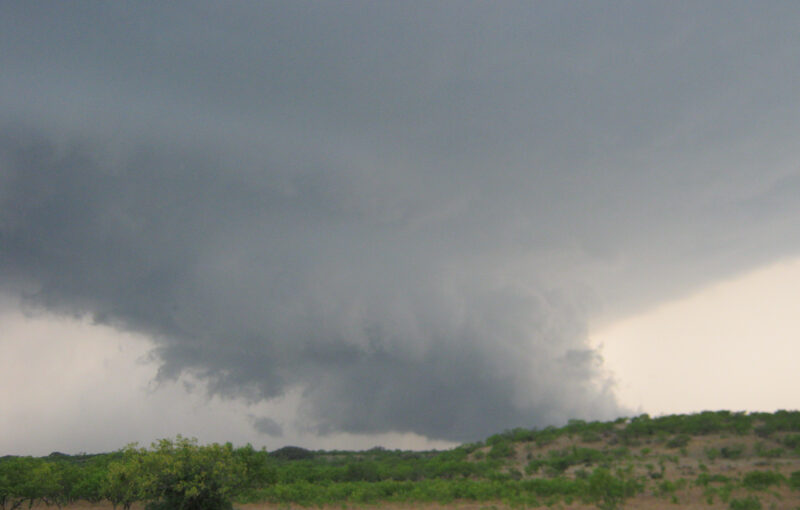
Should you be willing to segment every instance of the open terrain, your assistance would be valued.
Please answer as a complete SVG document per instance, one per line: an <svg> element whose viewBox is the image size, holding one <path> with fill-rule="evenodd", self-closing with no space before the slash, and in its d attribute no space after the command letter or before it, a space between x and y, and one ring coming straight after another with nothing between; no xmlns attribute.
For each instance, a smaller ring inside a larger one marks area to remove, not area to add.
<svg viewBox="0 0 800 510"><path fill-rule="evenodd" d="M111 454L72 456L56 454L40 459L6 457L0 460L0 496L5 510L33 505L37 509L55 505L74 510L102 510L129 505L135 510L143 510L148 502L169 502L164 508L212 510L231 503L240 510L266 510L310 507L330 509L357 508L404 509L408 508L482 510L523 507L629 509L689 508L747 510L770 509L800 509L800 412L736 413L722 411L652 418L646 415L604 423L575 420L563 427L540 430L517 428L447 451L414 452L377 449L362 451L312 451L290 446L271 452L221 445L200 446L191 439L163 440L149 449L131 447Z"/></svg>

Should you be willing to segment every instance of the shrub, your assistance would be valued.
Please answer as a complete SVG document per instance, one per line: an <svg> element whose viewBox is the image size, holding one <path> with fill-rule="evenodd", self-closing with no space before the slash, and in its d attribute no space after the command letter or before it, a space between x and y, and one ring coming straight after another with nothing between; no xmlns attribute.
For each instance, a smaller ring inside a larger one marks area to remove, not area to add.
<svg viewBox="0 0 800 510"><path fill-rule="evenodd" d="M585 431L581 433L581 441L588 443L594 442L598 442L602 440L602 436L598 433L594 431L588 430L590 431Z"/></svg>
<svg viewBox="0 0 800 510"><path fill-rule="evenodd" d="M768 458L776 458L780 457L784 454L784 450L781 448L766 448L763 443L758 443L756 446L756 452L758 456Z"/></svg>
<svg viewBox="0 0 800 510"><path fill-rule="evenodd" d="M775 431L774 427L770 425L760 425L754 429L755 435L762 438L767 438L773 435Z"/></svg>
<svg viewBox="0 0 800 510"><path fill-rule="evenodd" d="M535 432L532 430L521 428L515 428L510 431L511 441L514 442L528 442L533 440L535 436Z"/></svg>
<svg viewBox="0 0 800 510"><path fill-rule="evenodd" d="M533 475L537 473L544 464L545 466L545 461L541 459L532 459L528 464L525 469L526 474Z"/></svg>
<svg viewBox="0 0 800 510"><path fill-rule="evenodd" d="M783 444L787 447L791 449L796 449L800 448L800 434L791 434L783 438Z"/></svg>
<svg viewBox="0 0 800 510"><path fill-rule="evenodd" d="M510 442L506 441L499 441L494 443L491 449L488 454L489 458L495 459L511 457L514 452Z"/></svg>
<svg viewBox="0 0 800 510"><path fill-rule="evenodd" d="M591 500L602 510L614 510L620 507L624 500L640 491L642 487L640 483L630 478L623 473L618 473L620 476L614 476L606 468L596 468L588 478L587 493Z"/></svg>
<svg viewBox="0 0 800 510"><path fill-rule="evenodd" d="M737 459L741 457L745 450L745 446L740 444L736 444L734 445L725 446L720 449L720 454L723 458L728 459Z"/></svg>
<svg viewBox="0 0 800 510"><path fill-rule="evenodd" d="M580 468L575 470L574 475L575 479L578 480L587 480L589 477L589 473L586 469L582 468Z"/></svg>
<svg viewBox="0 0 800 510"><path fill-rule="evenodd" d="M163 439L153 444L153 451L140 450L139 454L141 470L138 474L142 479L142 487L145 499L150 501L146 508L156 510L228 510L232 508L231 499L238 482L244 478L244 465L234 457L232 446L215 444L199 447L195 439L189 439L178 436L176 440Z"/></svg>
<svg viewBox="0 0 800 510"><path fill-rule="evenodd" d="M678 488L678 486L675 482L668 480L662 480L657 486L656 490L657 494L661 496L665 496L670 494L674 494Z"/></svg>
<svg viewBox="0 0 800 510"><path fill-rule="evenodd" d="M777 485L784 481L785 477L779 473L774 471L752 471L745 474L745 475L742 481L742 485L750 489L757 490L764 490L773 485Z"/></svg>
<svg viewBox="0 0 800 510"><path fill-rule="evenodd" d="M800 490L800 471L795 471L791 473L791 474L788 481L790 487L795 490Z"/></svg>
<svg viewBox="0 0 800 510"><path fill-rule="evenodd" d="M551 451L548 459L535 459L531 461L526 469L527 474L532 474L539 470L540 467L545 467L549 475L554 476L561 474L573 465L583 465L588 466L592 464L604 461L608 458L607 454L599 450L588 448L572 446L572 448Z"/></svg>
<svg viewBox="0 0 800 510"><path fill-rule="evenodd" d="M670 439L665 445L669 448L682 448L687 446L691 438L688 434L679 434Z"/></svg>
<svg viewBox="0 0 800 510"><path fill-rule="evenodd" d="M759 499L754 496L744 498L740 499L731 499L729 508L732 510L761 510L762 506Z"/></svg>
<svg viewBox="0 0 800 510"><path fill-rule="evenodd" d="M709 474L705 472L700 474L699 474L695 483L696 485L700 485L706 487L711 483L725 483L730 481L730 478L724 475L720 474Z"/></svg>
<svg viewBox="0 0 800 510"><path fill-rule="evenodd" d="M469 454L474 452L485 445L481 442L475 442L471 443L468 443L464 444L459 447L458 448L468 454Z"/></svg>
<svg viewBox="0 0 800 510"><path fill-rule="evenodd" d="M540 431L536 432L535 437L535 441L537 446L541 447L551 443L558 438L561 434L560 430L552 426L549 426Z"/></svg>

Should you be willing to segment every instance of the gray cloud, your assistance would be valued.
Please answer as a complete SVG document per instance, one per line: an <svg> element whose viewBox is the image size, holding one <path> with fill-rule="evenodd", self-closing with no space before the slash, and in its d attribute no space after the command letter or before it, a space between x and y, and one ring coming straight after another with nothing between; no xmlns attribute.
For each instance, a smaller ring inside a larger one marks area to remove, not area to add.
<svg viewBox="0 0 800 510"><path fill-rule="evenodd" d="M261 417L251 416L251 421L253 426L259 433L274 437L281 437L283 434L283 429L280 424L271 418L263 416Z"/></svg>
<svg viewBox="0 0 800 510"><path fill-rule="evenodd" d="M156 341L162 379L189 371L207 380L213 393L261 400L301 387L303 425L318 433L409 431L437 438L468 440L516 425L544 425L575 417L609 418L622 413L586 335L590 321L617 315L798 250L800 206L796 142L800 103L791 37L800 14L794 5L678 7L640 4L599 8L555 4L431 5L193 4L85 5L81 8L25 3L4 6L0 22L3 72L0 91L0 286L55 312L93 315L99 322L146 333Z"/></svg>

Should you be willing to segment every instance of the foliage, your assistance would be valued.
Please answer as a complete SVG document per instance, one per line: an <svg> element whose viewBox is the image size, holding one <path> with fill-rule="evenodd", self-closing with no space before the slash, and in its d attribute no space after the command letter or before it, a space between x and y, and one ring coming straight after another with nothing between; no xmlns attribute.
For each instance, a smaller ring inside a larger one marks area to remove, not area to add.
<svg viewBox="0 0 800 510"><path fill-rule="evenodd" d="M739 499L731 499L729 507L732 510L761 510L762 506L759 499L755 496L750 496L745 498Z"/></svg>
<svg viewBox="0 0 800 510"><path fill-rule="evenodd" d="M782 439L782 443L787 447L791 449L796 449L800 448L800 434L788 434Z"/></svg>
<svg viewBox="0 0 800 510"><path fill-rule="evenodd" d="M762 423L754 431L759 437L770 437L776 432L800 432L800 411L792 411L780 410L773 413L754 413L749 416Z"/></svg>
<svg viewBox="0 0 800 510"><path fill-rule="evenodd" d="M774 471L752 471L747 473L746 473L742 480L742 485L747 488L755 490L764 490L773 485L778 485L784 481L785 477L779 473Z"/></svg>
<svg viewBox="0 0 800 510"><path fill-rule="evenodd" d="M685 484L685 478L677 481L667 480L662 480L656 487L656 493L661 496L672 495L679 489L683 488Z"/></svg>
<svg viewBox="0 0 800 510"><path fill-rule="evenodd" d="M189 439L178 436L176 440L163 439L153 444L152 451L140 450L135 457L137 467L133 469L141 481L140 489L144 499L150 501L148 508L170 510L220 510L232 508L231 500L245 474L244 466L233 454L232 444L220 445L215 443L207 446L198 446L196 439Z"/></svg>
<svg viewBox="0 0 800 510"><path fill-rule="evenodd" d="M781 457L784 453L784 449L779 447L773 448L768 448L764 442L758 442L755 446L755 451L758 456L768 458L776 458Z"/></svg>
<svg viewBox="0 0 800 510"><path fill-rule="evenodd" d="M513 449L509 441L497 441L492 444L492 447L487 457L495 459L501 458L505 458L509 457L513 455Z"/></svg>
<svg viewBox="0 0 800 510"><path fill-rule="evenodd" d="M744 413L733 413L729 411L703 411L705 412L689 415L670 415L652 419L649 415L644 414L632 419L622 433L625 438L652 436L659 434L685 434L690 436L729 432L737 434L747 434L752 428L752 416Z"/></svg>
<svg viewBox="0 0 800 510"><path fill-rule="evenodd" d="M103 496L112 503L115 509L120 504L124 510L129 510L132 504L144 498L143 475L143 468L140 454L135 445L129 445L123 451L123 459L112 462L108 465L102 491Z"/></svg>
<svg viewBox="0 0 800 510"><path fill-rule="evenodd" d="M665 445L669 448L682 448L688 445L691 438L688 434L683 433L675 436L669 440Z"/></svg>
<svg viewBox="0 0 800 510"><path fill-rule="evenodd" d="M278 478L278 469L274 462L271 462L270 455L263 449L259 451L254 449L249 443L245 446L234 450L233 453L239 463L244 466L245 473L244 486L248 487L268 485L276 482Z"/></svg>
<svg viewBox="0 0 800 510"><path fill-rule="evenodd" d="M0 465L0 502L5 509L14 510L27 501L32 505L39 495L39 490L37 486L38 477L36 471L41 460L28 457L5 459Z"/></svg>
<svg viewBox="0 0 800 510"><path fill-rule="evenodd" d="M704 473L699 474L695 482L696 485L707 487L711 483L726 483L731 481L730 477L720 474L714 474L712 475L704 472Z"/></svg>
<svg viewBox="0 0 800 510"><path fill-rule="evenodd" d="M785 411L747 414L722 411L658 417L643 416L604 423L572 420L564 426L539 429L514 428L486 439L445 451L407 452L375 448L364 451L313 451L291 446L270 452L247 445L238 449L229 444L201 446L191 439L160 440L147 449L132 445L111 454L73 456L55 453L43 458L15 457L0 458L0 510L14 510L39 502L60 507L76 500L98 501L104 498L124 510L139 502L154 510L208 510L231 509L231 502L268 502L291 505L345 505L384 502L427 502L448 503L453 501L502 502L514 506L571 505L576 499L608 509L618 508L647 484L655 493L670 497L686 482L667 479L667 463L679 464L678 455L665 455L662 447L691 449L693 435L714 434L729 436L755 432L767 438L750 453L742 442L704 450L709 458L737 459L748 453L764 456L789 456L800 447L800 413ZM787 478L775 471L755 471L744 475L741 481L710 472L702 462L695 484L701 488L707 502L717 497L734 508L746 508L754 498L731 500L732 492L741 488L763 490L785 482L794 490L800 490L800 470ZM648 470L640 480L633 476L631 461ZM522 471L514 452L527 452L527 467ZM602 440L606 442L594 449L585 444ZM628 447L648 445L635 451Z"/></svg>
<svg viewBox="0 0 800 510"><path fill-rule="evenodd" d="M535 474L542 466L550 475L555 475L563 473L570 467L576 465L583 465L587 466L609 460L614 455L611 453L589 448L573 446L572 448L550 451L548 459L535 459L530 462L526 468L527 474Z"/></svg>
<svg viewBox="0 0 800 510"><path fill-rule="evenodd" d="M303 448L294 446L287 446L275 451L271 454L275 459L290 460L304 460L313 458L314 456L313 452Z"/></svg>
<svg viewBox="0 0 800 510"><path fill-rule="evenodd" d="M705 448L704 451L707 457L712 463L721 455L720 450L721 449L715 448Z"/></svg>
<svg viewBox="0 0 800 510"><path fill-rule="evenodd" d="M596 468L588 479L588 494L593 502L597 504L600 509L605 510L613 510L619 507L625 499L634 495L642 489L641 483L631 478L629 474L622 471L618 472L618 476L612 475L609 470L602 468Z"/></svg>
<svg viewBox="0 0 800 510"><path fill-rule="evenodd" d="M745 446L741 444L736 444L732 445L725 446L720 449L720 457L727 459L738 459L744 454L745 450Z"/></svg>
<svg viewBox="0 0 800 510"><path fill-rule="evenodd" d="M791 488L795 490L800 490L800 471L793 471L788 479L788 483Z"/></svg>

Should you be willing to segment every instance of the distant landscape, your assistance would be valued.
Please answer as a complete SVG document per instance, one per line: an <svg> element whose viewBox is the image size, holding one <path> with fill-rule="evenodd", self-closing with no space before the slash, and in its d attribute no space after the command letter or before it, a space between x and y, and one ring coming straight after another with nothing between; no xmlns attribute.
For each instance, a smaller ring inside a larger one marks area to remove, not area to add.
<svg viewBox="0 0 800 510"><path fill-rule="evenodd" d="M51 506L74 509L105 508L167 510L261 509L310 507L453 508L473 509L514 508L727 508L741 510L800 508L800 411L753 413L710 411L697 414L625 418L610 422L570 421L566 426L541 429L516 428L446 451L391 451L379 448L363 451L312 451L290 445L271 452L226 444L201 445L189 438L163 439L146 448L131 445L112 453L69 455L56 452L41 458L7 456L0 459L0 504L3 510Z"/></svg>
<svg viewBox="0 0 800 510"><path fill-rule="evenodd" d="M294 508L352 509L639 508L800 509L800 390L800 228L800 67L797 62L800 1L709 0L705 1L296 1L286 0L56 1L0 0L0 510L272 510Z"/></svg>

